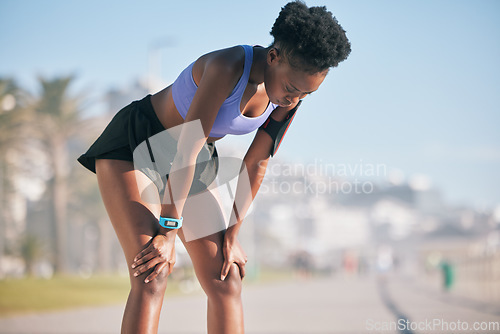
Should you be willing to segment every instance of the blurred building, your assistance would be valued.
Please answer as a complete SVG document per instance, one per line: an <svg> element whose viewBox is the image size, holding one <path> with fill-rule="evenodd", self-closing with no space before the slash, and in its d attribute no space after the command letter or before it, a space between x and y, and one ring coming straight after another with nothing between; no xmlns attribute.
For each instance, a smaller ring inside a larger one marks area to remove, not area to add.
<svg viewBox="0 0 500 334"><path fill-rule="evenodd" d="M376 271L381 262L390 263L390 268L411 275L423 270L421 254L433 249L451 248L456 250L459 245L469 256L471 247L484 246L487 237L493 245L494 238L488 235L499 230L500 226L492 213L481 213L467 207L453 207L444 202L440 190L434 188L422 178L396 184L381 179L365 192L357 192L352 188L331 187L334 183L343 184L356 181L329 175L310 175L297 168L298 173L283 173L284 169L273 168L272 164L286 164L286 162L276 160L270 162L266 176L257 199L254 214L257 237L258 260L263 266L278 267L293 266L294 254L305 251L311 255L312 267L322 271L327 267L329 272L342 271L356 262L359 271ZM380 260L381 248L386 250L384 260ZM391 261L387 260L389 252Z"/></svg>

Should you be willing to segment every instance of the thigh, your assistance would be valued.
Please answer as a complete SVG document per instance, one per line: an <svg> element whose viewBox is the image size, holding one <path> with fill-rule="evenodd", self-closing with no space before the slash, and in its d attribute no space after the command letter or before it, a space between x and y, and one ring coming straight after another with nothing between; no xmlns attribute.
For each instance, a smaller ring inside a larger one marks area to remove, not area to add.
<svg viewBox="0 0 500 334"><path fill-rule="evenodd" d="M96 174L102 198L110 219L125 255L129 270L134 258L157 233L158 229L158 218L160 210L160 202L158 193L154 193L155 187L151 187L152 181L142 173L134 169L133 163L129 161L106 159L96 159Z"/></svg>
<svg viewBox="0 0 500 334"><path fill-rule="evenodd" d="M196 275L202 286L208 294L214 283L219 285L220 281L221 272L224 261L223 248L224 235L226 228L225 216L221 201L216 192L212 191L205 191L203 193L188 197L183 213L186 222L180 230L178 234L186 249L192 261ZM235 263L231 268L227 281L242 281L238 267Z"/></svg>
<svg viewBox="0 0 500 334"><path fill-rule="evenodd" d="M242 279L238 265L233 264L225 281L221 281L221 273L224 260L222 245L224 236L224 230L208 236L187 242L183 237L182 230L179 235L192 261L196 276L206 294L212 296L217 293L240 292Z"/></svg>
<svg viewBox="0 0 500 334"><path fill-rule="evenodd" d="M225 208L216 187L215 189L207 190L187 197L182 211L182 215L184 219L183 226L180 231L179 235L183 240L183 242L188 242L200 239L216 233L225 230L227 225L226 218L228 215L226 206Z"/></svg>

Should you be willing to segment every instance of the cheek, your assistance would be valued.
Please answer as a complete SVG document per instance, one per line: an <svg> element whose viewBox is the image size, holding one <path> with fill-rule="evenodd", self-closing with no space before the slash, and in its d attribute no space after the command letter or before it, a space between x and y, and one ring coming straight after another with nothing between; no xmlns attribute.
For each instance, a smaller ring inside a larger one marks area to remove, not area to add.
<svg viewBox="0 0 500 334"><path fill-rule="evenodd" d="M275 82L272 77L267 77L265 81L265 86L266 92L268 96L271 100L276 96L276 87Z"/></svg>
<svg viewBox="0 0 500 334"><path fill-rule="evenodd" d="M280 88L280 87L276 85L272 85L270 89L267 92L268 97L271 102L277 104L279 104L285 98L285 94L283 92Z"/></svg>
<svg viewBox="0 0 500 334"><path fill-rule="evenodd" d="M279 74L274 71L270 71L265 77L265 82L266 92L270 100L274 103L278 103L278 100L282 100L286 97L287 93L284 88L283 83Z"/></svg>
<svg viewBox="0 0 500 334"><path fill-rule="evenodd" d="M278 85L272 84L274 85L270 85L269 94L267 95L270 95L272 97L279 97L280 95L280 91L277 86Z"/></svg>
<svg viewBox="0 0 500 334"><path fill-rule="evenodd" d="M269 90L268 95L275 98L280 98L280 99L286 95L286 93L283 88L282 82L273 78L274 80L271 81L269 85Z"/></svg>

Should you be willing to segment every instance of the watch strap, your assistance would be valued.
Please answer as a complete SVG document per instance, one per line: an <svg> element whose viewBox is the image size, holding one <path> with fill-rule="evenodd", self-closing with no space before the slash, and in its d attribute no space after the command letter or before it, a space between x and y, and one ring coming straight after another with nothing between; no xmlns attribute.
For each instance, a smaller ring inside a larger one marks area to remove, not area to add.
<svg viewBox="0 0 500 334"><path fill-rule="evenodd" d="M175 218L165 217L160 216L159 221L159 223L162 227L172 229L178 229L183 226L182 225L183 217L181 217L178 219Z"/></svg>

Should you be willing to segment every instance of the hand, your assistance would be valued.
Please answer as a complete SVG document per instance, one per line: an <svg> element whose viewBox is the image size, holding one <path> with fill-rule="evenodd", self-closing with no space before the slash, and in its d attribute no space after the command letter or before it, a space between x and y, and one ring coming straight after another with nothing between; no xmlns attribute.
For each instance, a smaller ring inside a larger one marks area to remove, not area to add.
<svg viewBox="0 0 500 334"><path fill-rule="evenodd" d="M247 257L237 238L233 237L226 233L224 236L223 246L223 250L224 262L222 267L221 276L221 280L224 280L228 274L232 263L236 263L239 267L241 276L242 279L245 275L245 265L247 261Z"/></svg>
<svg viewBox="0 0 500 334"><path fill-rule="evenodd" d="M138 276L152 268L155 268L153 272L146 278L144 282L147 283L154 279L168 266L168 270L167 277L172 271L176 260L175 249L175 234L173 238L162 234L157 234L151 241L149 245L136 256L131 267L136 270L133 276Z"/></svg>

